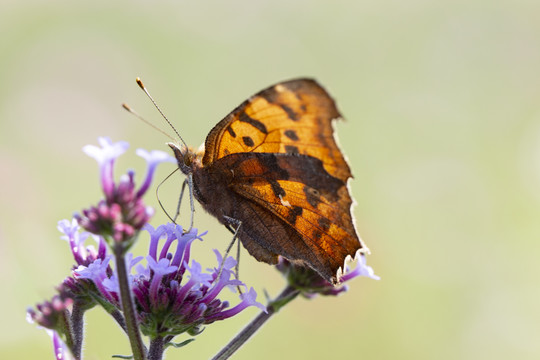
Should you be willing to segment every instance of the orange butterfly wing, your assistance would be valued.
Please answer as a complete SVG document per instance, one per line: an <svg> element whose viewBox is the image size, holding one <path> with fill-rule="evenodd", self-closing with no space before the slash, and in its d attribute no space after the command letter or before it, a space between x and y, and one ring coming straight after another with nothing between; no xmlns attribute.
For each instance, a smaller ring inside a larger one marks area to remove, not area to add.
<svg viewBox="0 0 540 360"><path fill-rule="evenodd" d="M322 87L312 80L300 79L281 83L262 91L246 101L213 128L206 140L203 167L224 173L231 172L233 176L228 179L229 188L240 196L234 216L243 223L239 236L244 245L257 259L272 263L276 254L309 266L334 283L338 281L337 273L348 255L354 256L357 250L364 248L355 230L350 210L352 201L347 188L347 181L351 176L350 170L334 138L332 122L340 116L334 102Z"/></svg>
<svg viewBox="0 0 540 360"><path fill-rule="evenodd" d="M230 154L246 152L271 153L298 153L313 156L323 160L326 170L332 175L346 181L351 175L349 167L335 141L332 121L341 117L332 99L324 89L313 80L307 79L299 79L280 83L262 91L244 102L214 127L207 137L205 143L205 153L203 159L203 166L211 163Z"/></svg>

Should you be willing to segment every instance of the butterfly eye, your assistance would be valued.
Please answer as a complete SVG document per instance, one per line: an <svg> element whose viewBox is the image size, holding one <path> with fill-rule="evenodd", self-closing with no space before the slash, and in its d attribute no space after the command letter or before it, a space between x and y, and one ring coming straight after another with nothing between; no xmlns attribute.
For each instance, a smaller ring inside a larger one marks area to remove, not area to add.
<svg viewBox="0 0 540 360"><path fill-rule="evenodd" d="M182 154L184 166L191 167L193 163L196 156L196 155L192 150L188 148L184 148L184 150Z"/></svg>

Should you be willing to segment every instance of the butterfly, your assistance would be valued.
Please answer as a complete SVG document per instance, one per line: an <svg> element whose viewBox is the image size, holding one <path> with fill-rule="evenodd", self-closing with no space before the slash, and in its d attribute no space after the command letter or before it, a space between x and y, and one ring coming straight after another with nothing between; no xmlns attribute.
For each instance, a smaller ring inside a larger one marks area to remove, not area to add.
<svg viewBox="0 0 540 360"><path fill-rule="evenodd" d="M298 265L310 267L331 283L338 284L346 260L367 249L357 234L351 212L352 201L347 182L352 176L348 165L334 138L333 122L341 117L332 98L317 82L311 79L302 78L279 83L261 91L244 102L217 124L207 136L203 150L196 152L184 145L170 143L180 169L187 177L193 195L205 210L234 232L248 252L259 261L276 265L279 255Z"/></svg>

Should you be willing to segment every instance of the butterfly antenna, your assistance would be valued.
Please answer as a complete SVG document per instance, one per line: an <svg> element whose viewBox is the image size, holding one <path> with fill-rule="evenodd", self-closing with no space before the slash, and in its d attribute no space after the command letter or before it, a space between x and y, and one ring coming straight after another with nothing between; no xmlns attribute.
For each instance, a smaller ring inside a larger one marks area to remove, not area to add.
<svg viewBox="0 0 540 360"><path fill-rule="evenodd" d="M149 92L144 85L139 77L138 78L137 76L136 81L139 86L145 93L151 101L155 107L161 115L173 130L175 132L179 139L185 147L187 150L188 146L187 145L176 129L168 119L152 97Z"/></svg>
<svg viewBox="0 0 540 360"><path fill-rule="evenodd" d="M173 141L177 141L176 140L162 129L153 124L144 118L129 106L123 102L122 107L130 113L151 127L164 135Z"/></svg>

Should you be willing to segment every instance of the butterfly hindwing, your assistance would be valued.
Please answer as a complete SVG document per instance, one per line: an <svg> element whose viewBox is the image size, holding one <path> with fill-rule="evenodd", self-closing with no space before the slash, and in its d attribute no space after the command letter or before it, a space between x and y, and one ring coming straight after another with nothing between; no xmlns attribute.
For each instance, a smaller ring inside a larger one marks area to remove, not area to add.
<svg viewBox="0 0 540 360"><path fill-rule="evenodd" d="M243 244L250 254L260 261L262 261L272 264L277 264L277 255L279 254L299 264L310 267L317 270L322 276L332 282L336 281L336 274L332 260L325 256L321 256L320 251L314 251L311 244L304 242L302 236L263 206L251 201L245 201L240 204L238 214L244 219L242 223L242 230L239 236ZM302 254L302 259L298 259L298 254ZM282 241L286 239L289 241Z"/></svg>
<svg viewBox="0 0 540 360"><path fill-rule="evenodd" d="M326 277L331 277L343 263L347 255L353 256L359 246L359 240L356 234L350 213L351 199L348 193L346 182L332 176L325 169L320 159L305 155L261 153L241 153L229 155L216 163L231 171L230 188L244 198L257 204L265 212L277 217L284 226L294 229L298 239L293 242L291 236L281 237L273 234L260 238L260 241L267 242L269 247L293 245L288 251L283 250L278 253L292 260L306 262ZM242 216L242 221L250 221L249 217ZM315 264L313 259L320 259L321 264Z"/></svg>

